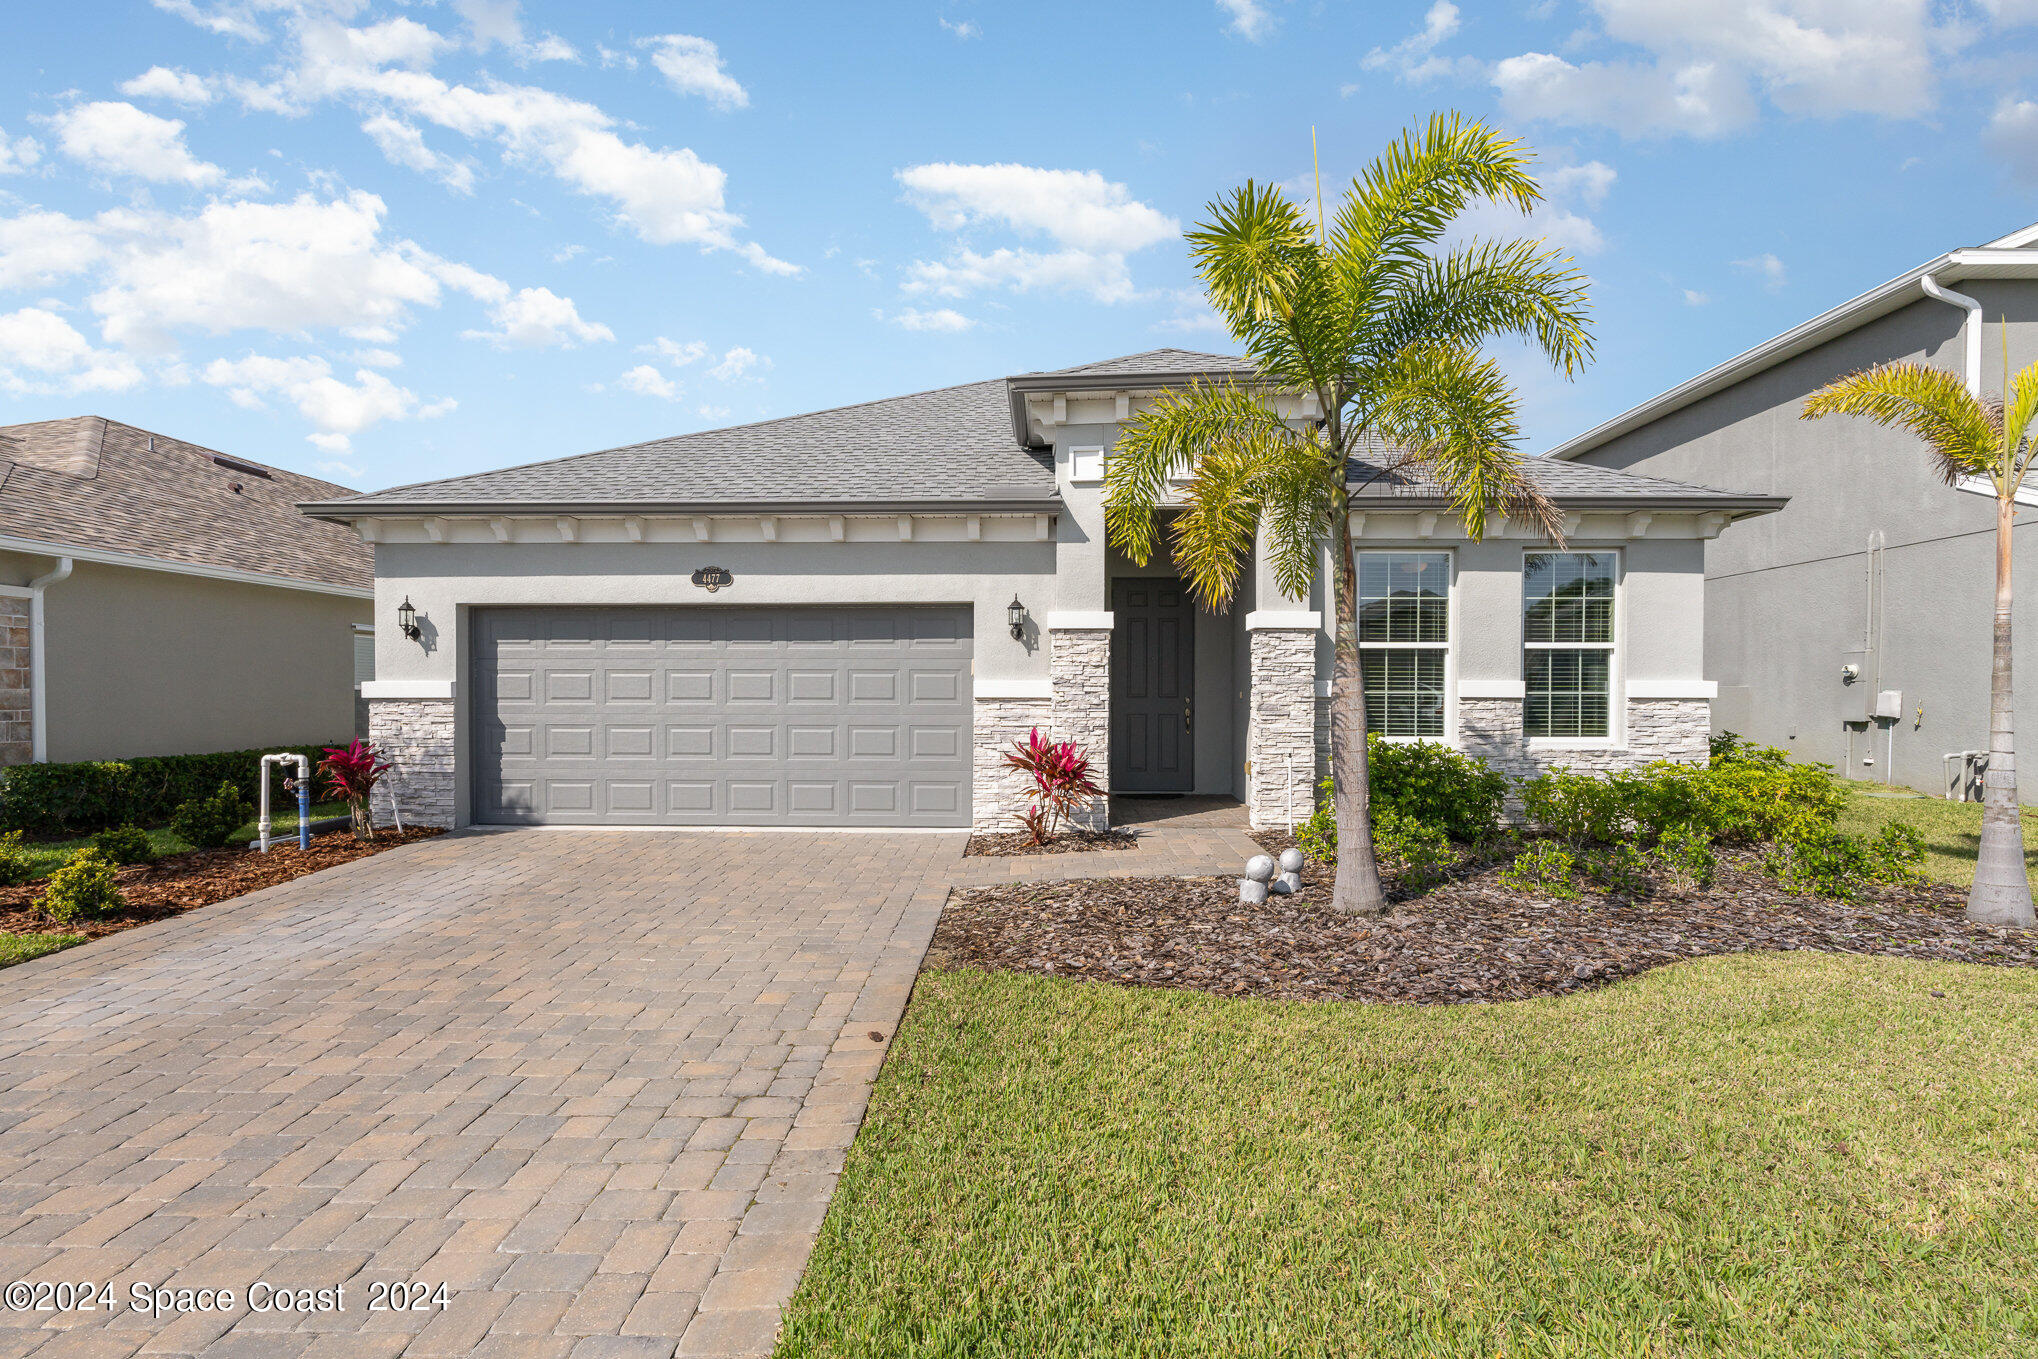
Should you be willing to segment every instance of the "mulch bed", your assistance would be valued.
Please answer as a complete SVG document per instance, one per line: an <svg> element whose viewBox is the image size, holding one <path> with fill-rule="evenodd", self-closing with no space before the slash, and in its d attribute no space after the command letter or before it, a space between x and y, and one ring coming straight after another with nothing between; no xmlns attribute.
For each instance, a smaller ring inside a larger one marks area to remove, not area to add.
<svg viewBox="0 0 2038 1359"><path fill-rule="evenodd" d="M2038 932L1976 926L1964 921L1962 889L1937 884L1881 891L1871 900L1852 904L1788 893L1760 871L1754 856L1723 854L1713 886L1687 897L1660 894L1633 902L1586 893L1577 901L1550 900L1507 889L1495 880L1505 861L1462 865L1448 882L1419 895L1396 892L1387 916L1352 917L1329 911L1330 874L1311 862L1301 893L1252 908L1238 903L1235 879L1139 879L1003 885L952 892L933 940L929 963L1267 998L1441 1004L1501 1001L1564 993L1697 956L1800 949L2038 968ZM1259 842L1276 851L1286 838L1270 834Z"/></svg>
<svg viewBox="0 0 2038 1359"><path fill-rule="evenodd" d="M276 844L267 855L242 847L192 851L164 857L153 864L120 868L115 879L127 902L127 909L106 918L58 925L36 907L47 886L47 880L0 889L0 933L75 933L97 938L167 918L442 833L433 827L396 832L382 829L372 843L358 843L347 830L313 837L309 851L298 851L294 837L286 845Z"/></svg>
<svg viewBox="0 0 2038 1359"><path fill-rule="evenodd" d="M1133 849L1138 837L1129 831L1111 830L1097 833L1066 831L1044 844L1034 844L1025 833L973 834L967 843L964 857L1009 857Z"/></svg>

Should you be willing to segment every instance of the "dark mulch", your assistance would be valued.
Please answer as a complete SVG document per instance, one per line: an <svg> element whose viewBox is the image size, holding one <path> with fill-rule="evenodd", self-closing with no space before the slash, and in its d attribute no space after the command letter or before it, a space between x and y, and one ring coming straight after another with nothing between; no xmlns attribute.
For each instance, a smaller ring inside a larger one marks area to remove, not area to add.
<svg viewBox="0 0 2038 1359"><path fill-rule="evenodd" d="M164 857L153 864L127 866L118 871L116 880L127 902L126 910L101 919L58 925L40 912L36 904L47 888L47 880L0 890L0 933L78 933L95 938L147 924L442 833L428 828L378 832L376 840L363 845L344 830L314 837L309 850L298 851L293 837L287 847L276 846L266 855L243 847L192 851Z"/></svg>
<svg viewBox="0 0 2038 1359"><path fill-rule="evenodd" d="M1034 844L1025 833L973 834L965 847L965 857L1008 857L1132 849L1138 838L1132 832L1113 829L1105 832L1087 832L1067 831L1043 844Z"/></svg>
<svg viewBox="0 0 2038 1359"><path fill-rule="evenodd" d="M1980 927L1964 921L1961 889L1940 885L1884 889L1868 902L1850 904L1784 892L1746 855L1724 855L1713 887L1687 897L1662 894L1631 902L1589 894L1566 903L1503 888L1495 879L1505 861L1464 864L1451 880L1420 895L1396 891L1389 915L1363 919L1329 911L1329 873L1309 864L1301 893L1251 908L1237 902L1235 879L1144 879L1018 884L956 891L948 900L929 953L930 963L1270 998L1436 1004L1499 1001L1562 993L1702 955L1797 949L2038 967L2038 932ZM1281 839L1269 835L1261 844L1277 850Z"/></svg>

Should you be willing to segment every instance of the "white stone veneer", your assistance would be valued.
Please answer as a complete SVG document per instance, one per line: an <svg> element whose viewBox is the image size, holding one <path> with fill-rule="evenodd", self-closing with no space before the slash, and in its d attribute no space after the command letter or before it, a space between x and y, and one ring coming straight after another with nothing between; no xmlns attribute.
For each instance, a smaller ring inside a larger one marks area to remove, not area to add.
<svg viewBox="0 0 2038 1359"><path fill-rule="evenodd" d="M1047 698L976 699L973 726L973 825L976 830L995 834L1019 830L1019 815L1031 805L1027 792L1031 780L1004 765L1004 757L1014 742L1023 742L1036 727L1046 736L1052 729L1051 703Z"/></svg>
<svg viewBox="0 0 2038 1359"><path fill-rule="evenodd" d="M413 824L451 828L455 814L455 734L454 703L450 700L414 700L373 699L369 701L369 739L383 759L391 761L394 767L384 776L395 791L397 804L406 825ZM387 810L380 797L374 810L379 817Z"/></svg>
<svg viewBox="0 0 2038 1359"><path fill-rule="evenodd" d="M1531 745L1522 733L1522 702L1518 699L1459 699L1459 748L1516 779L1529 779L1559 765L1585 773L1630 768L1662 760L1701 763L1707 759L1711 704L1705 699L1628 699L1626 710L1626 740L1621 746Z"/></svg>
<svg viewBox="0 0 2038 1359"><path fill-rule="evenodd" d="M1313 628L1258 628L1251 632L1247 755L1250 770L1248 808L1252 828L1286 827L1307 818L1313 809L1318 755L1318 702L1315 695L1315 655L1317 631Z"/></svg>
<svg viewBox="0 0 2038 1359"><path fill-rule="evenodd" d="M1074 742L1089 759L1092 778L1105 792L1075 819L1084 829L1101 830L1108 825L1111 633L1109 628L1054 628L1050 630L1051 726L1055 738Z"/></svg>

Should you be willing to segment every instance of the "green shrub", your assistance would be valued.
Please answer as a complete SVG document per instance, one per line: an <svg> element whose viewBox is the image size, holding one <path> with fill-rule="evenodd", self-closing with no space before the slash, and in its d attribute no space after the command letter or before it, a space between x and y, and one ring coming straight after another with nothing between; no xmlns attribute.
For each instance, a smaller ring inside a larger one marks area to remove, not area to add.
<svg viewBox="0 0 2038 1359"><path fill-rule="evenodd" d="M0 834L0 886L17 886L32 880L36 872L36 868L30 857L21 831L17 830Z"/></svg>
<svg viewBox="0 0 2038 1359"><path fill-rule="evenodd" d="M1728 760L1708 767L1663 761L1641 768L1595 776L1558 768L1520 785L1524 818L1538 833L1560 839L1575 849L1629 842L1650 846L1676 831L1695 830L1711 839L1734 843L1756 843L1818 835L1832 830L1846 797L1828 766L1812 764L1778 764L1749 760Z"/></svg>
<svg viewBox="0 0 2038 1359"><path fill-rule="evenodd" d="M1562 846L1550 841L1538 841L1518 854L1510 866L1498 875L1499 883L1511 889L1561 899L1574 899L1579 895L1576 883L1577 865L1574 856Z"/></svg>
<svg viewBox="0 0 2038 1359"><path fill-rule="evenodd" d="M1776 841L1763 856L1763 868L1787 888L1848 901L1858 900L1870 883L1901 885L1918 880L1924 847L1922 836L1913 828L1901 822L1889 824L1871 838L1834 831L1812 832Z"/></svg>
<svg viewBox="0 0 2038 1359"><path fill-rule="evenodd" d="M1453 861L1449 840L1442 830L1409 817L1390 807L1381 807L1374 812L1373 835L1376 855L1383 868L1394 873L1404 885L1421 886L1438 880Z"/></svg>
<svg viewBox="0 0 2038 1359"><path fill-rule="evenodd" d="M1312 860L1329 867L1335 867L1338 859L1336 826L1333 802L1334 786L1331 780L1325 778L1320 785L1317 805L1311 816L1294 828L1298 847Z"/></svg>
<svg viewBox="0 0 2038 1359"><path fill-rule="evenodd" d="M1884 825L1873 839L1878 871L1881 880L1892 883L1907 883L1921 880L1926 841L1921 832L1907 822L1893 821Z"/></svg>
<svg viewBox="0 0 2038 1359"><path fill-rule="evenodd" d="M1709 737L1709 758L1712 763L1745 762L1780 768L1790 764L1789 754L1775 746L1759 746L1731 731L1723 731Z"/></svg>
<svg viewBox="0 0 2038 1359"><path fill-rule="evenodd" d="M1475 843L1489 837L1498 826L1509 780L1479 759L1432 742L1395 742L1373 736L1367 741L1372 804L1439 830L1452 842Z"/></svg>
<svg viewBox="0 0 2038 1359"><path fill-rule="evenodd" d="M78 851L52 875L40 905L44 913L59 923L94 919L120 909L126 903L115 882L116 866L95 849L85 848Z"/></svg>
<svg viewBox="0 0 2038 1359"><path fill-rule="evenodd" d="M1657 869L1675 885L1684 889L1699 889L1710 885L1716 873L1717 862L1711 839L1702 831L1694 827L1683 827L1664 834L1658 842L1652 856Z"/></svg>
<svg viewBox="0 0 2038 1359"><path fill-rule="evenodd" d="M251 817L252 811L239 789L230 781L223 781L211 797L193 799L178 806L169 824L175 834L198 849L215 849L225 846L239 828Z"/></svg>
<svg viewBox="0 0 2038 1359"><path fill-rule="evenodd" d="M1630 831L1630 821L1620 786L1604 776L1573 772L1560 766L1520 785L1523 818L1534 831L1576 848L1623 839Z"/></svg>
<svg viewBox="0 0 2038 1359"><path fill-rule="evenodd" d="M121 865L154 863L159 856L155 846L146 832L133 824L102 830L93 838L93 847L112 863Z"/></svg>
<svg viewBox="0 0 2038 1359"><path fill-rule="evenodd" d="M222 781L230 781L251 802L258 800L261 756L268 753L302 753L314 768L322 757L320 744L295 747L243 750L190 755L139 757L123 761L16 765L0 771L0 828L24 830L35 835L79 835L126 824L151 825L164 823L180 803L207 796ZM272 799L288 803L280 787L286 768L272 767Z"/></svg>
<svg viewBox="0 0 2038 1359"><path fill-rule="evenodd" d="M1634 843L1624 841L1594 851L1584 858L1583 867L1586 875L1607 894L1633 899L1651 895L1654 887L1650 860Z"/></svg>

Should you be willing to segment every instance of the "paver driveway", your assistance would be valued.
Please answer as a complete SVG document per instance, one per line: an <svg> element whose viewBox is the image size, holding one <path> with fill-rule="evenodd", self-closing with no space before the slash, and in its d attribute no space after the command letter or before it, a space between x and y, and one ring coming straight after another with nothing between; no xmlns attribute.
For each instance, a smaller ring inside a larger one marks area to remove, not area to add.
<svg viewBox="0 0 2038 1359"><path fill-rule="evenodd" d="M0 1280L111 1282L118 1312L0 1312L0 1356L179 1354L291 1356L500 1355L640 1356L763 1352L804 1260L959 859L961 835L750 835L544 830L460 835L419 843L0 974ZM236 1290L234 1309L150 1318L128 1307L131 1283ZM344 1312L251 1311L248 1290L257 1282L290 1291L346 1285ZM368 1312L373 1285L396 1280L448 1285L445 1309Z"/></svg>

